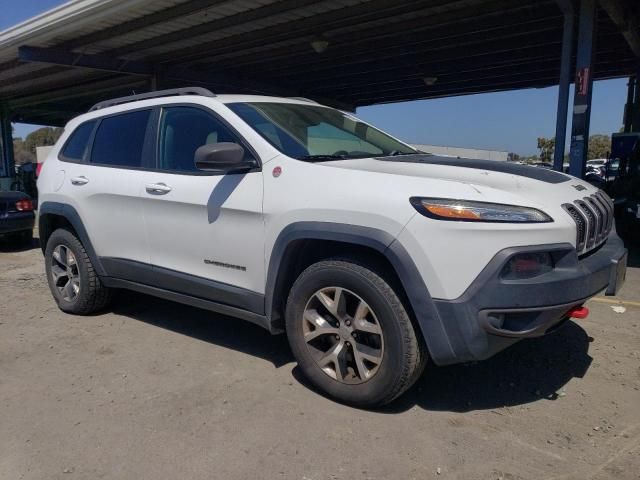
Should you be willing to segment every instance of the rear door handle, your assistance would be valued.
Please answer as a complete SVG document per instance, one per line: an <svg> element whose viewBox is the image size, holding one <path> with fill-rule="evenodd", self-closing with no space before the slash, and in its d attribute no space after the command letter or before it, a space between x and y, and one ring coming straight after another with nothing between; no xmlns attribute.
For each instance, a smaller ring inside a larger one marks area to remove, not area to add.
<svg viewBox="0 0 640 480"><path fill-rule="evenodd" d="M147 184L145 187L147 192L151 194L157 195L161 195L169 193L172 189L172 188L164 183L155 183L153 184Z"/></svg>
<svg viewBox="0 0 640 480"><path fill-rule="evenodd" d="M76 185L79 186L87 184L90 181L84 176L77 176L79 177L74 177L70 180L72 184L72 185Z"/></svg>

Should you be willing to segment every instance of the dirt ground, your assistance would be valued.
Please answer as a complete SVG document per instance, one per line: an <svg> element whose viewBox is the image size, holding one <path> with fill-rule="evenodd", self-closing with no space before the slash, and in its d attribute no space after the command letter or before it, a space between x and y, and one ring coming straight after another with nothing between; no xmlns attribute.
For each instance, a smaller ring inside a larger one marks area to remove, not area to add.
<svg viewBox="0 0 640 480"><path fill-rule="evenodd" d="M568 324L550 336L523 342L490 360L478 364L429 369L409 393L380 411L363 411L337 404L313 391L299 375L284 337L273 337L251 324L135 293L121 293L109 312L87 318L65 315L57 309L47 288L41 252L36 246L19 251L0 243L0 479L300 479L640 479L640 258L632 256L626 285L619 299L596 299L588 303L592 313L587 320ZM623 314L612 310L620 305L627 309Z"/></svg>

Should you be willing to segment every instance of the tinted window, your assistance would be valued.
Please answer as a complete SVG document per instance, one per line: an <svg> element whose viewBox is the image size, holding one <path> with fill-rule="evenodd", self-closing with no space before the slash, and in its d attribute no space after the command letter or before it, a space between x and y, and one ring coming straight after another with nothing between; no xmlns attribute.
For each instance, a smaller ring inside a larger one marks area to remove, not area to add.
<svg viewBox="0 0 640 480"><path fill-rule="evenodd" d="M159 167L165 170L189 172L197 171L194 162L195 152L200 146L222 142L229 142L240 143L236 135L220 121L208 112L192 107L168 107L163 109L160 125L159 152Z"/></svg>
<svg viewBox="0 0 640 480"><path fill-rule="evenodd" d="M61 153L65 159L75 160L79 161L83 159L90 137L95 125L96 121L91 121L82 124L78 127L75 130L70 136Z"/></svg>
<svg viewBox="0 0 640 480"><path fill-rule="evenodd" d="M147 125L151 110L141 110L105 118L101 120L96 133L91 153L91 163L128 167L139 167L143 165L142 155Z"/></svg>

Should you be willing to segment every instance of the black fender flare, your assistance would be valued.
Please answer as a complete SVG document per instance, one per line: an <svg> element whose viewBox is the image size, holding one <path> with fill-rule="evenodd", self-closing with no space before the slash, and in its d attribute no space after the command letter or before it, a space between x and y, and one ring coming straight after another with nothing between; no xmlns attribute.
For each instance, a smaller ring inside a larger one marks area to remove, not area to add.
<svg viewBox="0 0 640 480"><path fill-rule="evenodd" d="M439 358L452 358L454 351L436 306L414 262L402 244L394 237L387 232L375 228L328 222L298 222L289 225L282 230L274 244L268 267L265 294L265 312L268 316L272 315L278 277L285 260L284 255L290 243L299 240L326 240L343 242L372 248L386 257L395 270L410 303L432 358L438 363Z"/></svg>
<svg viewBox="0 0 640 480"><path fill-rule="evenodd" d="M95 251L80 216L74 207L68 204L56 202L46 201L39 206L39 232L44 233L46 229L44 221L47 214L56 215L65 218L71 225L77 234L87 253L96 272L100 276L106 276L106 272ZM46 242L41 242L41 248L44 254L46 247Z"/></svg>

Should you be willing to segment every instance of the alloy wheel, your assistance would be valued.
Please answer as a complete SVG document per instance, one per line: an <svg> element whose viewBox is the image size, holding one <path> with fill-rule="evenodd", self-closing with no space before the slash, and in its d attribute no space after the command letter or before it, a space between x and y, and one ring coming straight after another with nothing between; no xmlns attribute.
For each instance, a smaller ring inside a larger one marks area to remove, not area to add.
<svg viewBox="0 0 640 480"><path fill-rule="evenodd" d="M384 351L384 339L381 326L372 308L360 297L350 290L338 287L326 287L316 292L310 299L305 307L302 320L304 340L309 351L316 364L330 377L342 383L355 384L366 382L376 374L382 362Z"/></svg>
<svg viewBox="0 0 640 480"><path fill-rule="evenodd" d="M51 263L51 274L53 283L65 301L72 302L77 296L80 290L80 275L76 257L69 247L62 245L57 245L53 251Z"/></svg>

